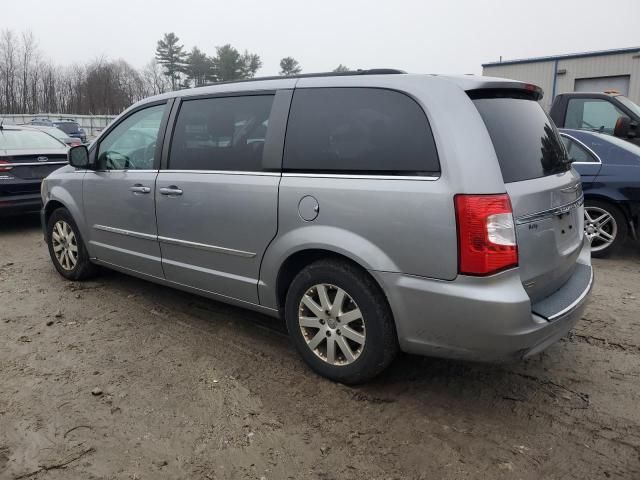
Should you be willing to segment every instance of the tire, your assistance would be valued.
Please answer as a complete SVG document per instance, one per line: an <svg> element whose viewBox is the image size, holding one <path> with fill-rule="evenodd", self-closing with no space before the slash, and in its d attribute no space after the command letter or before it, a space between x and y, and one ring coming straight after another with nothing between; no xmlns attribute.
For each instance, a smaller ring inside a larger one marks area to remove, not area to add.
<svg viewBox="0 0 640 480"><path fill-rule="evenodd" d="M617 251L625 241L628 235L628 226L626 217L618 207L610 203L597 200L587 200L585 203L585 234L591 239L591 246L592 256L600 258L606 257ZM609 215L605 219L595 222L598 218L602 218L605 215ZM612 236L612 239L605 237L605 234Z"/></svg>
<svg viewBox="0 0 640 480"><path fill-rule="evenodd" d="M58 208L51 215L47 223L46 239L50 256L56 270L66 279L76 281L89 279L97 274L98 267L89 260L89 256L77 226L70 213L64 208ZM60 258L60 248L68 253Z"/></svg>
<svg viewBox="0 0 640 480"><path fill-rule="evenodd" d="M296 348L310 367L317 373L332 380L346 384L358 384L369 380L380 373L391 363L398 351L397 336L392 314L382 291L370 276L363 270L346 262L326 259L315 262L307 266L293 279L286 296L284 314L289 334ZM339 294L342 301L336 304ZM322 291L327 293L321 297Z"/></svg>

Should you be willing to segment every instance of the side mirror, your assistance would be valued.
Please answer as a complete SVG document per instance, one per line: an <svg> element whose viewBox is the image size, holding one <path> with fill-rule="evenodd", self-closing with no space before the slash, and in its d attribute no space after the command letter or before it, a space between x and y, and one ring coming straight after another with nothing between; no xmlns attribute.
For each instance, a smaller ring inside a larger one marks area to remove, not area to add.
<svg viewBox="0 0 640 480"><path fill-rule="evenodd" d="M620 116L617 120L614 129L614 136L619 138L626 139L631 135L629 135L631 127L631 119L625 116Z"/></svg>
<svg viewBox="0 0 640 480"><path fill-rule="evenodd" d="M68 152L68 163L72 166L79 169L85 169L89 168L89 153L87 147L84 145L78 145L70 148Z"/></svg>

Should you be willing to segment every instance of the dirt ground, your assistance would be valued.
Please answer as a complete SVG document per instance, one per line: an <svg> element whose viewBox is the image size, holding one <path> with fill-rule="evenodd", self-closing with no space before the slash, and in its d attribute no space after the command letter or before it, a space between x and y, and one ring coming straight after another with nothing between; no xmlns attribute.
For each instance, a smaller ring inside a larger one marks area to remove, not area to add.
<svg viewBox="0 0 640 480"><path fill-rule="evenodd" d="M282 324L267 317L109 271L87 284L63 281L51 265L36 217L0 221L0 479L411 479L589 479L612 478L640 479L640 247L630 244L615 258L596 261L596 285L590 305L574 333L533 360L510 365L483 365L402 355L385 374L368 385L353 388L329 382L309 372L289 343Z"/></svg>

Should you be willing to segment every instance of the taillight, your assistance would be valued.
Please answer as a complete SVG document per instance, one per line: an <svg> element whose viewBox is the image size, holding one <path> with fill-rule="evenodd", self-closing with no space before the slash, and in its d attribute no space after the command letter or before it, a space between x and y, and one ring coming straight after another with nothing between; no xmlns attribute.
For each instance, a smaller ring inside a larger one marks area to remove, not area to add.
<svg viewBox="0 0 640 480"><path fill-rule="evenodd" d="M13 168L13 165L9 162L5 160L0 159L0 172L7 172Z"/></svg>
<svg viewBox="0 0 640 480"><path fill-rule="evenodd" d="M455 205L458 234L459 266L459 274L480 276L489 275L518 265L518 256L512 208L508 194L484 195L461 195L455 195Z"/></svg>

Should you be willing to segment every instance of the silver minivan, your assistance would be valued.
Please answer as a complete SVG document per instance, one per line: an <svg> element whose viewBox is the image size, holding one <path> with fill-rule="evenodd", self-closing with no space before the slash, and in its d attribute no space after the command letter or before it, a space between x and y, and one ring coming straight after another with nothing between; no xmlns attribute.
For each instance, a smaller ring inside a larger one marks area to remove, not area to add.
<svg viewBox="0 0 640 480"><path fill-rule="evenodd" d="M538 103L543 93L537 86L508 80L468 76L413 75L387 69L225 83L160 95L135 104L116 119L90 146L70 149L69 164L44 180L42 221L54 267L68 280L88 279L101 266L285 319L293 343L312 370L343 383L361 383L382 371L400 350L415 354L485 361L520 359L538 353L568 333L581 316L593 281L589 247L583 232L583 199L579 174L572 168L556 129Z"/></svg>

